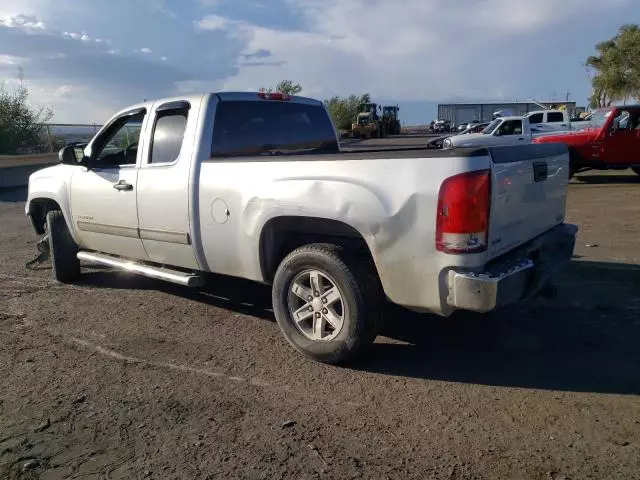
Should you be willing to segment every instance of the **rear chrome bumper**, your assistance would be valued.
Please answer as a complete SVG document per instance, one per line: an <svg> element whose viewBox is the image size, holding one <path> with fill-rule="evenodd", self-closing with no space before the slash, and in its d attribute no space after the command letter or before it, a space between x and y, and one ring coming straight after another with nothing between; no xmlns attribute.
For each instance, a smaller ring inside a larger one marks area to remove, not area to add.
<svg viewBox="0 0 640 480"><path fill-rule="evenodd" d="M533 296L549 284L552 278L571 261L578 229L575 225L561 224L521 247L489 264L483 272L476 272L449 270L447 278L448 289L447 304L454 309L466 310L478 312L488 312L505 305Z"/></svg>

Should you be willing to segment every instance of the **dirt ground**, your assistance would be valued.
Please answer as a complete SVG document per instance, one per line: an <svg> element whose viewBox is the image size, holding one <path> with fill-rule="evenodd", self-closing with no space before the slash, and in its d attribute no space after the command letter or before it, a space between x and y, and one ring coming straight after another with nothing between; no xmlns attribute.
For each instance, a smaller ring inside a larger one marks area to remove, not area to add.
<svg viewBox="0 0 640 480"><path fill-rule="evenodd" d="M559 297L549 300L536 300L484 316L463 314L444 320L388 307L386 326L368 358L348 368L328 367L303 358L287 345L274 322L267 288L236 280L215 277L204 291L195 291L105 270L87 270L80 285L62 286L49 281L50 269L27 270L24 263L34 258L36 237L23 214L25 191L0 192L0 479L108 478L113 479L542 479L640 479L640 177L626 172L613 175L583 174L569 186L568 219L581 227L575 260L558 282Z"/></svg>

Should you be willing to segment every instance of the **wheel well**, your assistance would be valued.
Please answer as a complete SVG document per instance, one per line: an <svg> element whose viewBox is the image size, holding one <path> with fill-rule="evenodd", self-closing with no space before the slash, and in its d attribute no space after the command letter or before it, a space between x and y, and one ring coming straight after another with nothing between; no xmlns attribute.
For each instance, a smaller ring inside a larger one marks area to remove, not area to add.
<svg viewBox="0 0 640 480"><path fill-rule="evenodd" d="M263 228L260 238L260 263L263 277L267 282L271 282L279 265L288 254L300 246L315 243L329 243L339 245L362 254L373 262L373 257L367 243L359 232L352 227L342 222L329 219L309 217L289 216L285 217L278 217L269 221Z"/></svg>
<svg viewBox="0 0 640 480"><path fill-rule="evenodd" d="M62 210L56 201L46 198L38 198L31 200L28 211L31 222L37 234L43 234L45 230L46 214L52 210Z"/></svg>

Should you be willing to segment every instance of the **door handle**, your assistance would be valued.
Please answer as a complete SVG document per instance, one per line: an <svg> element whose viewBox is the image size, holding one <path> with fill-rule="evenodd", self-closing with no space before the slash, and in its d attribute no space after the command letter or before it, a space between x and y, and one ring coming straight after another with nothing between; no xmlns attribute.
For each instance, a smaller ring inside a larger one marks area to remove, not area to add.
<svg viewBox="0 0 640 480"><path fill-rule="evenodd" d="M533 164L534 182L540 182L546 180L548 176L548 166L546 162L534 162Z"/></svg>
<svg viewBox="0 0 640 480"><path fill-rule="evenodd" d="M128 183L124 180L120 180L120 181L114 184L113 183L113 188L119 191L129 191L133 189L133 185L132 185Z"/></svg>

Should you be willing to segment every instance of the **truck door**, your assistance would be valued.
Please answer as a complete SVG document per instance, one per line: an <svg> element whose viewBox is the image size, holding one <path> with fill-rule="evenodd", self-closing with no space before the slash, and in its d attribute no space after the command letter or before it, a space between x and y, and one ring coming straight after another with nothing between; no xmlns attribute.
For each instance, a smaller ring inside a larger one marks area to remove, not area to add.
<svg viewBox="0 0 640 480"><path fill-rule="evenodd" d="M139 159L138 141L145 126L146 116L146 109L138 109L126 113L112 120L92 142L89 154L89 169L77 168L72 176L70 192L73 223L82 247L92 250L145 260L147 257L138 233L138 220L136 196Z"/></svg>
<svg viewBox="0 0 640 480"><path fill-rule="evenodd" d="M150 140L144 148L138 179L138 212L140 237L150 260L154 262L195 269L199 268L192 245L192 232L190 218L190 179L192 161L195 161L194 141L200 105L192 105L186 101L173 101L156 105L150 113Z"/></svg>
<svg viewBox="0 0 640 480"><path fill-rule="evenodd" d="M610 130L604 140L600 160L609 165L636 165L640 163L640 110L621 110L612 123L618 126Z"/></svg>
<svg viewBox="0 0 640 480"><path fill-rule="evenodd" d="M565 120L565 114L562 112L546 112L546 122L549 126L550 130L554 131L560 131L569 129L569 124Z"/></svg>
<svg viewBox="0 0 640 480"><path fill-rule="evenodd" d="M493 145L511 145L526 144L526 138L523 132L523 123L521 119L505 120L496 130L492 136L491 143Z"/></svg>
<svg viewBox="0 0 640 480"><path fill-rule="evenodd" d="M538 113L532 114L528 116L529 123L531 128L539 131L543 132L547 130L546 126L544 122L544 113L540 112Z"/></svg>

